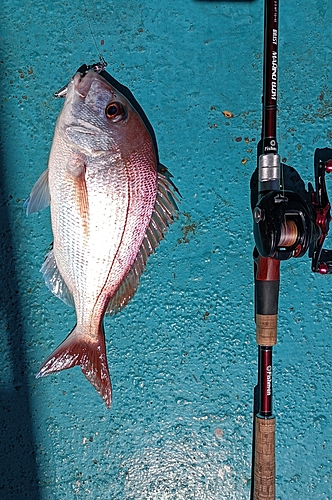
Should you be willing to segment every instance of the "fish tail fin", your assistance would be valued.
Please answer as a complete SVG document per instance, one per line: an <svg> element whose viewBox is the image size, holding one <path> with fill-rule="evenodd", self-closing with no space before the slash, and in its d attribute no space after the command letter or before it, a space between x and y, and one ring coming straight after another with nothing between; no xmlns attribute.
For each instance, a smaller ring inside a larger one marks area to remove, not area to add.
<svg viewBox="0 0 332 500"><path fill-rule="evenodd" d="M76 326L67 337L44 362L36 376L38 378L79 365L83 373L90 383L93 385L104 401L107 407L110 408L112 399L112 388L109 373L106 352L104 331L101 325L96 340L91 340L87 341L85 337L82 336Z"/></svg>

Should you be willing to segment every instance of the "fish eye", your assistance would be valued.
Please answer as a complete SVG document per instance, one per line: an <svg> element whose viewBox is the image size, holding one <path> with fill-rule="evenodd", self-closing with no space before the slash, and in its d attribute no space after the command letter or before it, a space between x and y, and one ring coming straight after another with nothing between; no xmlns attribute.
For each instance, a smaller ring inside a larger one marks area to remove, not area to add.
<svg viewBox="0 0 332 500"><path fill-rule="evenodd" d="M107 118L113 122L117 122L125 120L127 116L127 114L126 110L123 105L119 102L111 102L106 106L105 110L105 114Z"/></svg>

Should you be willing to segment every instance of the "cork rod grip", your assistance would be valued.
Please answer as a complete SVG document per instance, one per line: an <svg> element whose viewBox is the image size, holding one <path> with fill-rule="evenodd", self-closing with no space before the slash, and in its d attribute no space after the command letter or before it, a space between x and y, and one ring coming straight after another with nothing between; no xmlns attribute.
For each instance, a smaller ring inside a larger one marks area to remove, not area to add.
<svg viewBox="0 0 332 500"><path fill-rule="evenodd" d="M255 418L255 447L254 470L254 500L275 500L275 418L264 419L257 416Z"/></svg>
<svg viewBox="0 0 332 500"><path fill-rule="evenodd" d="M267 346L274 346L277 342L277 321L278 317L277 314L270 315L266 315L256 314L256 341L258 345Z"/></svg>

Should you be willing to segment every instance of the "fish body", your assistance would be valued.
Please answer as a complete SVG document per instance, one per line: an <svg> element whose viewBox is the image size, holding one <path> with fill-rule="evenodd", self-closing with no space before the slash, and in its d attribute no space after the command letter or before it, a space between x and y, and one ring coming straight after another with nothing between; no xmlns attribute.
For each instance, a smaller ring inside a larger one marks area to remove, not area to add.
<svg viewBox="0 0 332 500"><path fill-rule="evenodd" d="M177 210L173 192L174 188L166 168L159 164L155 138L144 114L134 98L129 99L107 80L113 81L105 71L99 72L93 67L82 73L78 71L68 85L65 102L57 121L47 170L43 173L33 189L27 204L28 214L50 204L52 229L54 240L52 250L47 256L42 268L46 284L58 297L75 307L77 323L67 338L44 362L37 376L43 376L53 372L79 365L87 379L92 383L109 407L111 403L112 391L106 355L103 321L106 312L115 313L126 305L134 294L147 259L159 242Z"/></svg>

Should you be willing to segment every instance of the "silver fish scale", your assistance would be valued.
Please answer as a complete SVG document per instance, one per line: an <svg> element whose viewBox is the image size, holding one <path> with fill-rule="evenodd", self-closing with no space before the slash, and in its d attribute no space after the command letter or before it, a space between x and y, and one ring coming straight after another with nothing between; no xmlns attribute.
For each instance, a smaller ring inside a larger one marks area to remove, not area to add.
<svg viewBox="0 0 332 500"><path fill-rule="evenodd" d="M65 173L57 177L53 186L52 179L52 169L58 169L58 164L50 169L50 188L52 203L52 223L54 230L54 254L60 272L73 295L76 307L78 324L87 325L92 319L100 321L106 305L110 298L116 291L124 277L128 272L140 247L150 220L156 197L156 171L151 168L151 162L155 159L150 155L150 163L145 166L148 152L133 155L127 164L117 161L104 168L95 167L96 159L86 159L85 190L84 194L84 180L73 179ZM83 197L87 198L86 212L82 213ZM141 163L144 156L145 164Z"/></svg>
<svg viewBox="0 0 332 500"><path fill-rule="evenodd" d="M37 376L42 376L77 365L103 398L108 408L111 403L112 391L107 362L103 324L103 317L106 312L114 314L125 306L134 295L147 259L159 243L177 211L170 175L163 166L157 174L157 153L155 149L155 142L135 108L100 75L91 70L84 75L78 71L69 85L64 106L58 118L48 165L48 171L44 172L34 186L27 204L28 213L44 208L50 199L52 227L54 238L53 250L49 252L42 267L45 282L49 289L65 302L75 307L77 323L70 334L44 362ZM117 113L113 118L113 109Z"/></svg>

